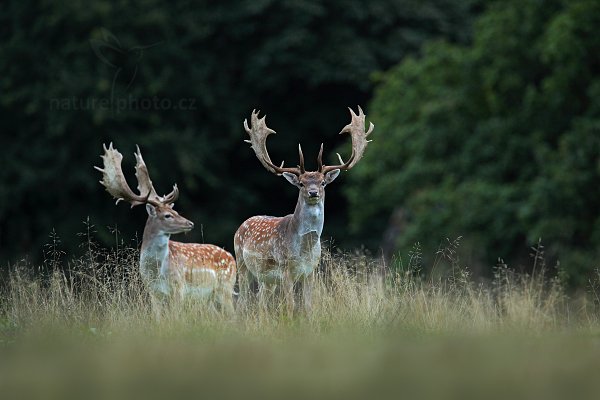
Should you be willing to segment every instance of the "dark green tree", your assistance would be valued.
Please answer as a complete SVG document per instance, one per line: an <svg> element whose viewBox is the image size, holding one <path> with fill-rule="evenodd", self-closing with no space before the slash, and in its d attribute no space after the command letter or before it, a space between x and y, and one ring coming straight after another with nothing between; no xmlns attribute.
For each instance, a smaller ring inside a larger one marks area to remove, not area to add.
<svg viewBox="0 0 600 400"><path fill-rule="evenodd" d="M81 223L89 216L104 244L115 240L104 227L117 224L124 238L131 238L142 229L146 212L141 208L131 211L125 206L116 207L98 183L99 175L91 167L100 163L101 144L112 141L126 156L124 169L132 172L134 144L140 144L157 188L165 191L176 181L182 192L177 208L197 225L187 240L214 242L230 249L234 231L245 218L257 213L284 214L293 210L296 191L263 170L246 144L242 123L254 107L268 112L271 126L281 133L269 141L275 159L296 163L296 142L303 141L308 163L314 163L321 140L330 151L344 139L335 135L348 119L345 107L366 102L372 90L371 73L389 68L407 55L416 52L424 41L438 36L464 43L470 36L471 15L479 9L481 1L347 0L326 1L276 1L272 0L200 2L120 1L84 1L54 2L13 0L0 4L0 120L2 124L0 183L0 264L28 254L38 256L49 232L55 228L67 250L75 249L79 240L74 234L85 229ZM329 194L327 235L345 231L345 205L340 189Z"/></svg>
<svg viewBox="0 0 600 400"><path fill-rule="evenodd" d="M408 248L417 240L434 248L440 239L463 235L475 265L492 266L499 256L518 263L525 262L528 246L542 238L549 258L558 258L575 283L581 283L597 263L600 244L600 108L600 37L594 32L600 24L600 2L594 0L510 1L495 2L475 23L473 45L464 46L435 41L427 44L419 57L409 57L380 77L369 112L377 127L377 136L362 164L349 179L353 183L347 190L354 231L363 235L371 234L375 245L382 233L372 228L384 226L393 210L403 210L404 224L395 244L400 248Z"/></svg>

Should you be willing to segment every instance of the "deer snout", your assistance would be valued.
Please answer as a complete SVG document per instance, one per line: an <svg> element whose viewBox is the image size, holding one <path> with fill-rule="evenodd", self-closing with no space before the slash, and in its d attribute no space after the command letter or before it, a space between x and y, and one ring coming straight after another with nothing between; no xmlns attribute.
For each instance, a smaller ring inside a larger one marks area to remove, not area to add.
<svg viewBox="0 0 600 400"><path fill-rule="evenodd" d="M194 223L190 221L187 221L188 226L191 228L192 228L194 227Z"/></svg>
<svg viewBox="0 0 600 400"><path fill-rule="evenodd" d="M310 190L308 193L310 198L312 198L319 197L319 193L318 190Z"/></svg>

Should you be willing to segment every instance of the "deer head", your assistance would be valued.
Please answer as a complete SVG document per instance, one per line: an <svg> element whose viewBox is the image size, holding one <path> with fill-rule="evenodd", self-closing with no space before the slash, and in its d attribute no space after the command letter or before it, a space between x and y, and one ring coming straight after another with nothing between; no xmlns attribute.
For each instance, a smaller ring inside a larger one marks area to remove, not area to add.
<svg viewBox="0 0 600 400"><path fill-rule="evenodd" d="M103 178L100 182L115 199L117 204L121 201L126 201L130 203L132 208L138 205L145 204L149 217L149 222L154 224L160 232L167 234L173 234L190 231L193 227L193 223L180 215L173 209L174 202L178 199L179 193L176 183L171 192L164 196L158 196L150 178L148 170L138 146L135 155L136 160L135 173L137 180L139 194L134 193L127 183L122 170L121 163L124 156L115 149L111 143L108 148L103 144L104 154L101 156L104 168L94 167L103 174Z"/></svg>
<svg viewBox="0 0 600 400"><path fill-rule="evenodd" d="M271 161L266 146L266 140L269 135L276 132L266 126L266 116L259 118L259 111L252 111L250 128L246 119L243 127L250 136L250 140L246 140L251 146L260 162L266 169L275 174L284 176L286 180L300 189L300 194L307 202L316 204L324 198L325 186L334 181L342 170L349 170L361 159L368 143L367 137L374 128L373 124L369 123L369 129L365 132L365 115L359 105L357 115L350 107L351 122L343 128L340 133L350 133L352 141L352 153L345 163L337 153L340 164L328 166L322 163L323 147L322 143L317 160L319 170L312 172L306 171L304 165L304 158L301 146L299 144L299 165L295 167L284 167L283 161L279 167Z"/></svg>

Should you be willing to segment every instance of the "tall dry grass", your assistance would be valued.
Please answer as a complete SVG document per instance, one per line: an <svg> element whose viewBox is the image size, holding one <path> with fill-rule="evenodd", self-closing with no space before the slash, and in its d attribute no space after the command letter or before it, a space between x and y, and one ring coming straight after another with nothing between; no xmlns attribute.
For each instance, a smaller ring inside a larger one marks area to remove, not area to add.
<svg viewBox="0 0 600 400"><path fill-rule="evenodd" d="M288 316L284 302L278 296L237 301L235 315L224 315L206 303L176 301L154 308L137 272L138 250L125 246L102 250L88 240L82 257L65 262L62 253L50 249L45 265L37 272L25 263L12 267L2 287L0 302L0 387L0 393L24 393L39 398L92 397L93 392L102 397L139 395L165 397L181 389L185 393L269 398L312 397L366 398L374 395L409 393L409 397L508 398L522 393L529 397L558 398L600 390L593 376L600 368L599 311L595 292L568 296L559 279L542 268L539 255L534 253L535 271L530 275L518 274L504 265L497 266L493 280L477 283L457 258L458 241L450 242L436 254L432 272L425 275L418 246L393 269L367 256L324 252L321 269L315 274L312 311Z"/></svg>
<svg viewBox="0 0 600 400"><path fill-rule="evenodd" d="M153 306L138 274L138 251L133 248L100 249L90 242L84 256L64 263L61 258L51 251L41 273L24 264L12 267L4 284L0 305L0 314L2 341L10 341L11 336L29 335L42 332L62 331L95 334L127 335L146 332L155 335L177 335L202 331L267 337L295 333L321 335L337 331L370 332L400 331L418 333L457 333L480 334L504 332L556 332L569 329L594 330L598 328L598 305L593 295L567 296L559 279L552 277L542 268L531 275L518 274L504 265L497 266L493 281L474 282L455 256L457 244L451 244L439 251L432 269L446 272L426 275L420 274L420 255L412 252L406 265L399 263L397 269L391 269L380 261L364 256L324 252L320 269L313 278L313 305L310 312L288 315L282 298L271 293L259 295L259 299L237 299L235 315L223 315L208 303L174 300L157 308Z"/></svg>

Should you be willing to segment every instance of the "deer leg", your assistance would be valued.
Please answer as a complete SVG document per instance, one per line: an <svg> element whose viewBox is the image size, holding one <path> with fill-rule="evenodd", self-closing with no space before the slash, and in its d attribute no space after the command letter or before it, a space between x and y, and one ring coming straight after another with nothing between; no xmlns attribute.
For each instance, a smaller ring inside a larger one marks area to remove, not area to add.
<svg viewBox="0 0 600 400"><path fill-rule="evenodd" d="M275 297L274 295L277 291L277 285L273 283L267 283L262 281L258 281L258 295L257 293L258 301L258 310L264 314L268 314L269 308L269 303L272 303L273 298Z"/></svg>
<svg viewBox="0 0 600 400"><path fill-rule="evenodd" d="M230 287L230 285L223 285L216 290L216 300L219 304L220 311L225 314L230 316L234 314L233 297L233 287Z"/></svg>
<svg viewBox="0 0 600 400"><path fill-rule="evenodd" d="M294 281L289 271L284 274L282 283L282 287L284 298L285 303L288 316L293 316L295 306Z"/></svg>
<svg viewBox="0 0 600 400"><path fill-rule="evenodd" d="M310 276L306 276L300 279L298 283L298 311L302 311L307 314L312 308L312 295L314 282L312 273Z"/></svg>
<svg viewBox="0 0 600 400"><path fill-rule="evenodd" d="M300 283L301 287L302 295L302 302L304 311L307 315L312 309L312 296L314 281L314 276L312 273L310 276L304 277Z"/></svg>
<svg viewBox="0 0 600 400"><path fill-rule="evenodd" d="M237 307L248 307L256 298L254 287L256 285L256 281L254 276L245 265L243 262L238 262L238 287L239 295L236 304Z"/></svg>
<svg viewBox="0 0 600 400"><path fill-rule="evenodd" d="M161 320L163 316L170 313L170 309L172 305L171 303L171 299L163 295L159 295L151 293L150 296L150 306L153 313L157 321Z"/></svg>

